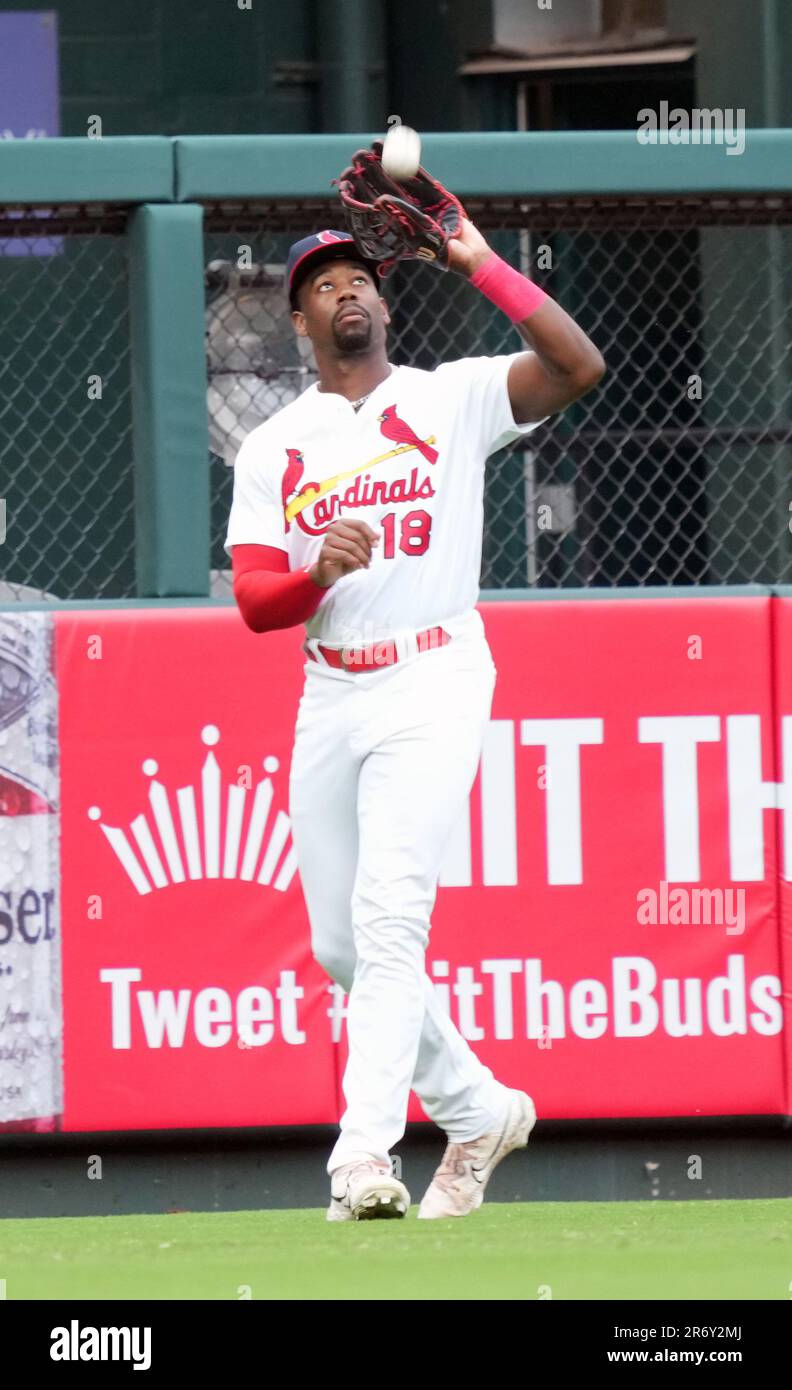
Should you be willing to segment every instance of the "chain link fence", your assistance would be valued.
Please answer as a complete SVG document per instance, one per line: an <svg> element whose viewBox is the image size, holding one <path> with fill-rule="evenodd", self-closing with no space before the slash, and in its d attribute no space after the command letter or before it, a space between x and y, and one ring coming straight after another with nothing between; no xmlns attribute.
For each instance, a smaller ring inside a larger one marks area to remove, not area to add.
<svg viewBox="0 0 792 1390"><path fill-rule="evenodd" d="M487 462L481 587L500 589L792 582L792 431L790 349L792 197L466 199L467 210L498 252L536 280L572 313L605 355L609 373L595 392ZM135 532L125 207L0 208L0 536L0 599L135 598ZM230 572L223 546L233 486L233 459L244 435L316 380L309 341L295 339L281 283L288 245L313 229L339 224L339 203L331 198L287 203L212 204L205 207L207 400L211 446L211 593L231 597ZM427 368L454 357L512 352L524 346L515 328L462 279L413 262L387 277L391 361Z"/></svg>
<svg viewBox="0 0 792 1390"><path fill-rule="evenodd" d="M0 495L4 503L4 539L0 549L0 600L133 597L135 592L132 441L131 437L128 299L124 239L126 216L124 209L56 207L47 209L0 209Z"/></svg>
<svg viewBox="0 0 792 1390"><path fill-rule="evenodd" d="M605 355L609 373L594 393L487 462L482 588L680 585L789 581L792 556L790 462L790 230L792 198L664 198L650 199L468 200L465 207L495 249L563 303ZM300 356L279 282L289 243L313 230L339 223L339 204L332 200L301 204L214 205L206 208L210 410L213 444L213 592L232 593L223 545L232 489L231 463L241 436L315 379L313 360ZM525 346L515 328L462 279L413 262L389 275L384 292L392 318L389 359L426 369L453 357L514 352Z"/></svg>

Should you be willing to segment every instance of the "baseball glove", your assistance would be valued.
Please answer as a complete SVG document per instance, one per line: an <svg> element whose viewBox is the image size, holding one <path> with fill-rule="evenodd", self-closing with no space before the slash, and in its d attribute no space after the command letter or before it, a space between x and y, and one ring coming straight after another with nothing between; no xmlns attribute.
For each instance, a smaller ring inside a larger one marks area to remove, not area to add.
<svg viewBox="0 0 792 1390"><path fill-rule="evenodd" d="M397 182L384 171L381 161L383 146L382 141L373 141L371 148L355 151L351 164L333 183L337 184L347 225L362 256L377 263L379 277L384 277L399 260L420 259L444 270L448 270L448 241L459 234L462 218L467 215L460 201L420 166L414 177Z"/></svg>

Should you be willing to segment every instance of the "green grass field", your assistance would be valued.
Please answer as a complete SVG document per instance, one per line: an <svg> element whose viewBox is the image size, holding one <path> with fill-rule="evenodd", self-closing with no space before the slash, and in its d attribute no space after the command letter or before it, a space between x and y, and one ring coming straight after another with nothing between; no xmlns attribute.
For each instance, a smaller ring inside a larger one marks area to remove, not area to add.
<svg viewBox="0 0 792 1390"><path fill-rule="evenodd" d="M792 1199L769 1200L490 1204L459 1221L419 1221L414 1207L405 1220L333 1224L325 1222L324 1209L0 1221L0 1276L11 1299L342 1299L539 1299L548 1285L553 1299L700 1299L789 1300L792 1277Z"/></svg>

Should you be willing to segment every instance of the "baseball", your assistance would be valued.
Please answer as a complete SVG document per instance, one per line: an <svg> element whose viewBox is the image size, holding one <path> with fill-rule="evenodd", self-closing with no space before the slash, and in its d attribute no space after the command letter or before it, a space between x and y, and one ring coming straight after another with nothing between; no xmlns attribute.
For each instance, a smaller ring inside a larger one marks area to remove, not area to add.
<svg viewBox="0 0 792 1390"><path fill-rule="evenodd" d="M400 124L391 128L385 138L382 153L382 167L389 176L397 180L403 180L415 176L420 164L421 150L421 143L419 135L413 128Z"/></svg>

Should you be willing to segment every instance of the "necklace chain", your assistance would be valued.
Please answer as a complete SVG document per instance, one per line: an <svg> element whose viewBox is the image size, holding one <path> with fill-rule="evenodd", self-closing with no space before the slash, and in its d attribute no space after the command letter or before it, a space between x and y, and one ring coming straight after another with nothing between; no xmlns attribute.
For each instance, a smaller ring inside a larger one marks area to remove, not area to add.
<svg viewBox="0 0 792 1390"><path fill-rule="evenodd" d="M359 409L377 388L377 386L361 398L353 402L349 402L354 410ZM389 369L388 378L384 378L383 380L387 380L393 373L394 368L392 364L389 364Z"/></svg>
<svg viewBox="0 0 792 1390"><path fill-rule="evenodd" d="M358 400L351 403L354 410L359 409L362 405L377 388L375 387L368 393ZM389 367L389 377L393 371L392 363ZM383 380L389 379L387 377Z"/></svg>

